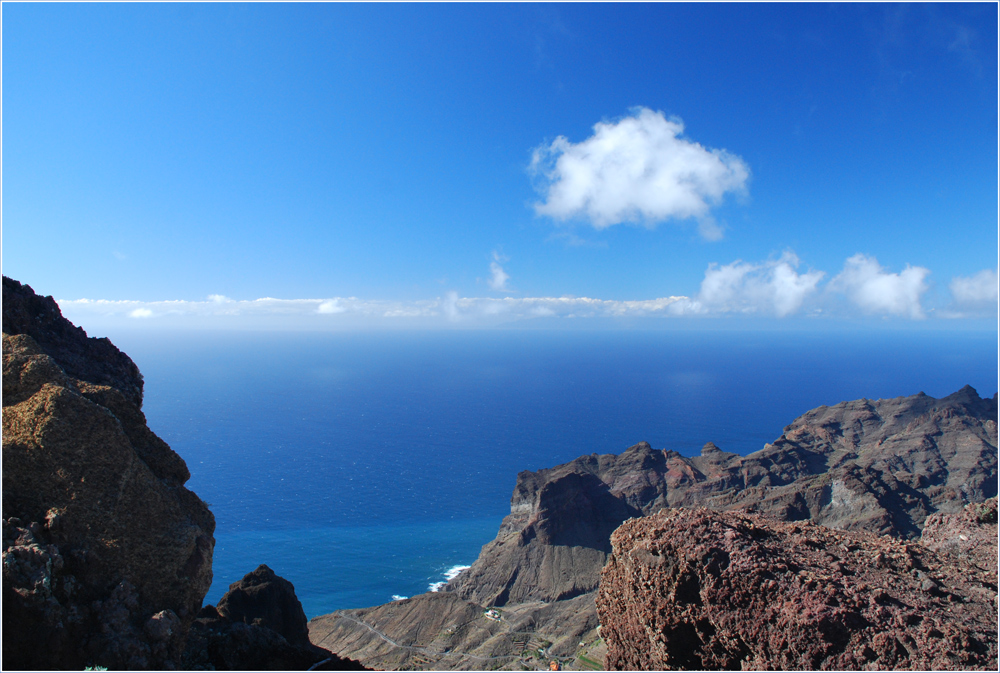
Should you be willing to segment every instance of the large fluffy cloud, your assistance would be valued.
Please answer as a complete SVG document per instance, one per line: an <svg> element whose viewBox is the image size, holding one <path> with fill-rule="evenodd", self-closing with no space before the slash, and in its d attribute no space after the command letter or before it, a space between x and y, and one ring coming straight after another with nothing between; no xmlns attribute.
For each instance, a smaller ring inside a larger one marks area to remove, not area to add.
<svg viewBox="0 0 1000 673"><path fill-rule="evenodd" d="M561 220L583 216L599 229L627 221L642 222L648 226L667 219L696 218L704 238L717 239L722 233L710 215L711 206L719 203L726 193L745 190L750 171L741 158L719 149L708 149L681 136L685 127L679 119L666 119L663 113L637 107L630 115L615 122L598 122L591 137L575 145L562 136L534 151L531 167L533 173L542 177L543 202L535 204L536 212Z"/></svg>
<svg viewBox="0 0 1000 673"><path fill-rule="evenodd" d="M799 264L797 256L791 252L785 252L780 259L756 264L739 261L723 266L711 264L705 274L697 300L704 309L714 312L770 313L780 317L789 315L798 311L807 297L816 291L817 285L824 275L823 271L811 271L800 274L796 270Z"/></svg>
<svg viewBox="0 0 1000 673"><path fill-rule="evenodd" d="M950 290L955 301L959 306L977 308L990 305L995 307L998 301L998 275L996 270L985 269L970 277L955 277L950 284Z"/></svg>
<svg viewBox="0 0 1000 673"><path fill-rule="evenodd" d="M907 266L901 273L891 273L882 268L875 258L859 253L847 259L841 273L830 282L830 289L844 293L851 301L865 312L872 314L888 314L920 319L925 317L921 302L921 298L928 288L926 278L930 272L927 268Z"/></svg>

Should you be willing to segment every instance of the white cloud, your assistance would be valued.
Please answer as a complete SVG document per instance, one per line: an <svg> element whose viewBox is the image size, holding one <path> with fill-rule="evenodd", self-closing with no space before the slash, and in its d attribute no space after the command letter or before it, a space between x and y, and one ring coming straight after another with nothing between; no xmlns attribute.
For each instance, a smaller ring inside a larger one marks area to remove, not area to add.
<svg viewBox="0 0 1000 673"><path fill-rule="evenodd" d="M998 301L998 275L996 270L985 269L970 277L954 277L949 286L956 303L962 306L976 307L988 305L996 305Z"/></svg>
<svg viewBox="0 0 1000 673"><path fill-rule="evenodd" d="M719 204L726 192L744 192L750 171L741 158L722 150L710 149L680 136L685 128L679 119L666 119L663 113L638 107L631 114L615 122L597 122L590 138L576 144L561 136L534 151L530 169L533 174L542 175L544 202L535 204L536 212L560 220L583 216L596 228L601 229L623 222L641 222L649 226L668 219L697 218L701 235L710 241L720 238L723 232L710 215L711 206Z"/></svg>
<svg viewBox="0 0 1000 673"><path fill-rule="evenodd" d="M506 284L510 277L504 270L500 263L508 259L494 251L492 254L494 260L490 263L491 277L488 281L490 288L497 291L509 291Z"/></svg>
<svg viewBox="0 0 1000 673"><path fill-rule="evenodd" d="M490 263L491 277L488 283L491 288L498 291L507 291L506 283L510 277L496 261Z"/></svg>
<svg viewBox="0 0 1000 673"><path fill-rule="evenodd" d="M840 274L831 281L829 286L831 290L842 292L856 305L869 314L879 313L906 316L915 319L921 319L925 317L920 298L928 288L926 278L931 271L922 267L906 267L901 273L889 273L883 269L875 258L859 253L846 260L844 268Z"/></svg>
<svg viewBox="0 0 1000 673"><path fill-rule="evenodd" d="M316 312L322 314L335 314L344 312L346 309L342 307L337 299L329 300L323 302L317 307Z"/></svg>
<svg viewBox="0 0 1000 673"><path fill-rule="evenodd" d="M674 296L648 300L635 300L629 301L607 300L585 297L457 298L454 305L456 311L463 315L479 317L504 315L509 318L534 317L587 317L591 318L608 317L632 317L668 314L668 308L674 303L687 298Z"/></svg>
<svg viewBox="0 0 1000 673"><path fill-rule="evenodd" d="M96 300L59 300L60 307L69 319L85 326L97 324L116 324L119 319L157 316L159 326L246 326L296 329L301 328L327 329L340 326L386 325L385 319L392 319L392 324L441 325L443 321L471 326L535 317L613 317L671 315L688 312L671 308L677 302L688 301L683 297L667 297L649 300L627 301L604 300L585 297L462 297L452 290L441 298L413 301L362 300L357 298L231 300L221 302L210 299L199 301L176 300L152 302ZM317 315L330 315L328 319L318 319Z"/></svg>
<svg viewBox="0 0 1000 673"><path fill-rule="evenodd" d="M807 297L815 292L819 282L825 274L821 271L811 271L799 274L796 270L800 262L794 253L787 251L779 259L757 264L749 263L738 260L725 266L709 265L696 302L706 309L715 312L770 313L782 318L798 311Z"/></svg>

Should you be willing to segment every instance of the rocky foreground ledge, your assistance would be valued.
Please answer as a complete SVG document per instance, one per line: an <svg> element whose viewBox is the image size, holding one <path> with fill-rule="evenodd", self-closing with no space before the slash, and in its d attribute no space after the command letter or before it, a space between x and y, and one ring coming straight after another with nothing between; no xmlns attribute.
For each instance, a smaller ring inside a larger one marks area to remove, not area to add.
<svg viewBox="0 0 1000 673"><path fill-rule="evenodd" d="M305 616L290 584L263 566L232 586L217 608L201 607L212 580L215 519L205 503L183 485L190 477L185 461L149 429L141 409L143 380L135 363L106 339L93 339L63 317L53 298L37 296L28 285L3 277L3 668L8 669L76 669L99 665L111 669L305 669L319 665L324 669L360 667L308 642Z"/></svg>
<svg viewBox="0 0 1000 673"><path fill-rule="evenodd" d="M742 512L716 512L702 508L669 510L624 523L612 536L613 553L603 571L596 604L612 670L997 670L997 576L996 571L997 499L968 507L962 515L939 519L924 545L867 533L839 531L807 522L790 523ZM992 539L993 563L979 543Z"/></svg>

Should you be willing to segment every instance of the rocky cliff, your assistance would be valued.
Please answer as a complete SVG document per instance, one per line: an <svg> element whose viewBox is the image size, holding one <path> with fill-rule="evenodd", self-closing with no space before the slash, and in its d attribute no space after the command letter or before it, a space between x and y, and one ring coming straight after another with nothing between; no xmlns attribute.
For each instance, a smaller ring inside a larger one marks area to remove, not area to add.
<svg viewBox="0 0 1000 673"><path fill-rule="evenodd" d="M183 634L211 584L214 519L204 502L182 485L190 476L183 460L147 428L141 409L142 378L132 361L106 340L91 339L63 318L52 297L37 297L30 287L3 278L3 551L4 666L16 668L80 668L94 664L123 668L161 667L177 659L183 646Z"/></svg>
<svg viewBox="0 0 1000 673"><path fill-rule="evenodd" d="M330 667L354 666L308 643L304 615L289 583L272 575L230 592L211 631L212 648L197 649L205 639L187 638L195 621L204 626L199 610L211 584L215 520L205 503L183 485L190 476L185 461L149 429L141 409L143 381L136 365L107 339L94 339L65 319L51 297L39 297L27 286L3 277L3 667L9 669L78 669L98 665L113 669L131 669L221 666L235 662L242 668L307 667L326 659Z"/></svg>
<svg viewBox="0 0 1000 673"><path fill-rule="evenodd" d="M596 604L607 648L606 667L613 670L865 670L997 670L997 566L983 568L958 554L935 552L930 546L860 531L842 531L806 522L781 522L755 514L680 508L625 522L612 536L613 553L603 572ZM995 559L997 530L995 497L984 507L970 504L968 514L937 520L933 537L992 538Z"/></svg>
<svg viewBox="0 0 1000 673"><path fill-rule="evenodd" d="M918 538L928 515L958 515L967 504L983 502L997 494L997 398L983 399L969 386L940 400L923 394L884 400L857 400L815 409L799 417L772 443L746 457L723 451L710 442L694 458L640 443L617 455L588 455L554 468L519 473L511 502L511 512L503 521L496 539L484 546L476 562L444 588L458 597L469 613L481 614L486 606L502 607L509 620L489 638L467 639L457 621L430 636L415 637L409 619L433 620L439 597L415 596L405 611L390 606L338 613L313 620L309 627L312 639L376 667L462 667L460 653L473 653L506 668L526 663L515 645L529 634L548 643L546 654L578 663L601 658L594 599L601 571L611 553L611 534L623 521L669 508L702 506L721 511L746 510L785 521L809 521L835 529L891 536L902 540ZM422 660L413 662L413 647L420 648ZM455 614L466 614L457 604L448 608Z"/></svg>

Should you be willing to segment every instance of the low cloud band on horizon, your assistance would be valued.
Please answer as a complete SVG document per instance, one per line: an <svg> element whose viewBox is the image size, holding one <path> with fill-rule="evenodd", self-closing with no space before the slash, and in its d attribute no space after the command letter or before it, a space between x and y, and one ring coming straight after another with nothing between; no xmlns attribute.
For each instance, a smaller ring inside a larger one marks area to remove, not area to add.
<svg viewBox="0 0 1000 673"><path fill-rule="evenodd" d="M410 322L429 325L487 325L536 318L615 318L753 315L780 319L792 316L851 318L861 315L923 320L928 314L921 301L928 288L929 269L908 266L899 274L886 270L873 258L859 253L846 260L842 271L822 287L825 272L814 270L799 272L800 260L788 250L778 258L756 263L737 260L727 265L709 264L698 293L693 296L674 295L642 300L610 300L587 297L461 297L455 290L433 299L410 301L360 299L356 297L236 300L213 294L200 301L58 300L63 310L74 320L121 320L137 324L210 322L219 325L241 324L303 326L313 328ZM951 283L954 305L932 315L943 318L995 317L997 306L996 271L988 269L968 277L956 277Z"/></svg>

